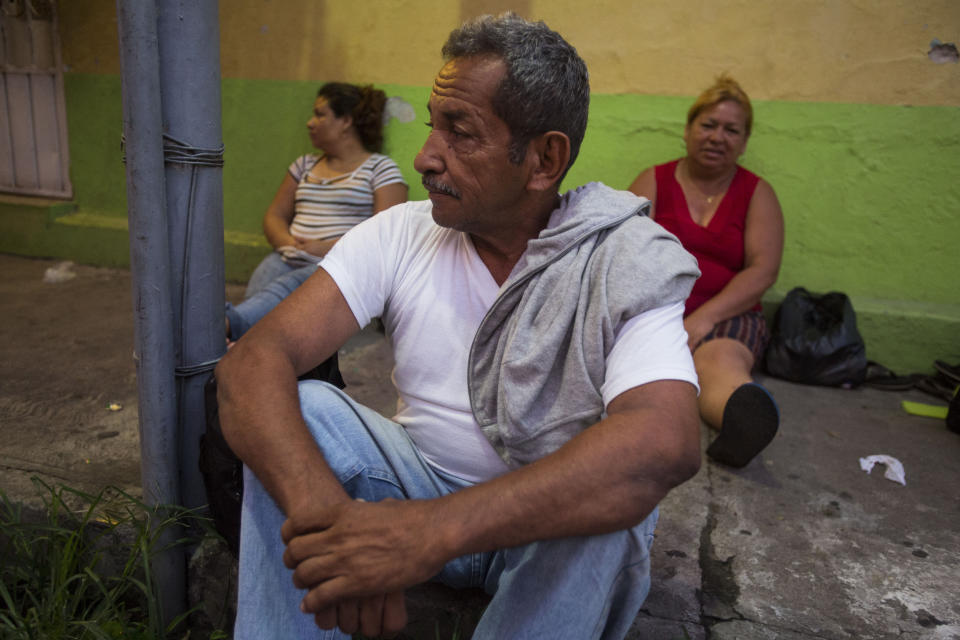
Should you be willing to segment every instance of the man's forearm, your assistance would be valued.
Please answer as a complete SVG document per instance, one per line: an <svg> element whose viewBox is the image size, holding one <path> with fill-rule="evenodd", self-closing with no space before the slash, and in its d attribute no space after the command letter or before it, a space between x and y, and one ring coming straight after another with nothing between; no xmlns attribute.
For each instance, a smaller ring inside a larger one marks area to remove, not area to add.
<svg viewBox="0 0 960 640"><path fill-rule="evenodd" d="M437 499L374 503L351 503L339 508L335 524L325 531L287 528L288 546L284 561L293 569L296 586L311 589L304 601L308 611L318 611L341 599L406 588L430 577L451 559L469 553L516 546L543 539L601 534L634 526L647 516L669 489L693 475L700 466L699 423L693 386L685 382L659 381L653 402L615 412L542 460L486 482Z"/></svg>
<svg viewBox="0 0 960 640"><path fill-rule="evenodd" d="M318 496L347 500L346 495L332 474L305 424L300 410L297 377L332 355L359 327L345 300L329 275L321 269L317 269L270 313L252 327L249 332L228 351L216 369L221 423L227 441L240 458L251 468L289 518L299 507L313 505ZM317 308L324 311L323 331L317 331Z"/></svg>
<svg viewBox="0 0 960 640"><path fill-rule="evenodd" d="M684 382L666 382L680 398L669 414L652 407L613 415L585 431L550 456L487 482L443 498L446 503L437 506L448 513L440 520L449 524L445 529L457 554L511 547L549 538L602 534L631 527L642 521L671 489L696 473L700 462L699 430L694 387Z"/></svg>
<svg viewBox="0 0 960 640"><path fill-rule="evenodd" d="M297 394L297 376L291 364L260 349L241 342L228 352L216 370L221 425L225 436L232 449L255 474L286 515L295 513L319 496L325 496L329 499L348 499L328 467L322 454L303 421Z"/></svg>

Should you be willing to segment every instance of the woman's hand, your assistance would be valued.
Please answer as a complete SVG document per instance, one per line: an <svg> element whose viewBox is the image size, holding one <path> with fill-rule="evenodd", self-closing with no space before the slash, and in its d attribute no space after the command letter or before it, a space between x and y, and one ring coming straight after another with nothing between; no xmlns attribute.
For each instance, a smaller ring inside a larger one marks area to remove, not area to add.
<svg viewBox="0 0 960 640"><path fill-rule="evenodd" d="M715 324L712 320L708 318L698 310L693 313L684 319L684 327L688 336L688 346L692 353L701 340L712 330Z"/></svg>
<svg viewBox="0 0 960 640"><path fill-rule="evenodd" d="M294 236L294 246L298 249L314 256L323 257L329 251L339 238L323 240L315 239L310 239Z"/></svg>

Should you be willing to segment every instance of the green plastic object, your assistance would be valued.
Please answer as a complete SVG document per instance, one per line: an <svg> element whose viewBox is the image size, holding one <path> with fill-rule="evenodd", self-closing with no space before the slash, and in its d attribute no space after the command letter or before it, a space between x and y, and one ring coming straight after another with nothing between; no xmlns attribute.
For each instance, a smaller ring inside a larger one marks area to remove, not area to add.
<svg viewBox="0 0 960 640"><path fill-rule="evenodd" d="M933 418L946 419L948 411L948 406L942 406L903 400L901 403L904 410L909 414Z"/></svg>

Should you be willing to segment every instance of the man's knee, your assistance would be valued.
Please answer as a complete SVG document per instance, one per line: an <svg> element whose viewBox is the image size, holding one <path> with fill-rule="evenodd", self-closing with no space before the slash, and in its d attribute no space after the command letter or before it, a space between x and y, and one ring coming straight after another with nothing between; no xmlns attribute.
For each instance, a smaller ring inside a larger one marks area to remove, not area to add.
<svg viewBox="0 0 960 640"><path fill-rule="evenodd" d="M304 380L298 384L301 412L308 429L324 456L332 471L341 478L358 464L356 460L357 456L350 454L356 449L362 449L366 431L346 395L332 384L317 380Z"/></svg>
<svg viewBox="0 0 960 640"><path fill-rule="evenodd" d="M332 384L316 380L306 380L299 383L299 391L302 413L307 426L335 477L352 497L372 501L388 498L403 498L404 494L390 460L386 459L384 451L388 446L382 439L382 426L375 421L380 418L354 402L342 391Z"/></svg>
<svg viewBox="0 0 960 640"><path fill-rule="evenodd" d="M334 385L322 380L308 379L298 382L298 388L301 412L304 420L315 439L320 443L327 438L331 431L338 433L356 430L356 425L360 420L348 396Z"/></svg>
<svg viewBox="0 0 960 640"><path fill-rule="evenodd" d="M346 402L346 399L343 393L333 385L321 380L307 379L299 382L298 385L301 407L303 409L308 407L314 409L322 411L324 407L336 407Z"/></svg>

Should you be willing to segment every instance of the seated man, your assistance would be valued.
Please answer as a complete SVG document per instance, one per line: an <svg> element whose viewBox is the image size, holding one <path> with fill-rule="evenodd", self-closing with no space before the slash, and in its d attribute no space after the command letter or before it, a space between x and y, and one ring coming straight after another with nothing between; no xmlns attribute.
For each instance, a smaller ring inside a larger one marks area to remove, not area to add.
<svg viewBox="0 0 960 640"><path fill-rule="evenodd" d="M649 590L649 555L660 499L699 470L700 459L696 380L682 322L683 303L698 273L695 261L673 237L646 217L646 200L595 183L559 196L558 186L578 152L586 126L589 94L586 66L570 45L546 26L506 14L467 23L450 34L429 101L430 132L415 161L430 200L398 205L356 226L328 253L320 268L230 350L216 370L223 432L245 465L238 613L234 638L341 638L358 631L367 636L395 634L405 623L404 589L433 578L455 587L483 587L493 596L472 637L493 640L525 638L623 638ZM399 413L390 421L321 381L296 382L297 376L332 355L355 331L379 314L395 353Z"/></svg>

